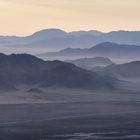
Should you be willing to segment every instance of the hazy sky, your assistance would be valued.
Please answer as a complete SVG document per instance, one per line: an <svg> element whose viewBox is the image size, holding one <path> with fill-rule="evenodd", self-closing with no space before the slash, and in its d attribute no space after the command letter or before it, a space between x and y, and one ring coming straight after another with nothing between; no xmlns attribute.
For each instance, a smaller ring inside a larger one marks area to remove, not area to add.
<svg viewBox="0 0 140 140"><path fill-rule="evenodd" d="M59 28L63 29L67 31L78 30L88 30L92 29L104 31L117 30L121 29L128 30L140 30L140 0L0 0L0 34L7 35L27 35L32 33L38 30L48 28Z"/></svg>

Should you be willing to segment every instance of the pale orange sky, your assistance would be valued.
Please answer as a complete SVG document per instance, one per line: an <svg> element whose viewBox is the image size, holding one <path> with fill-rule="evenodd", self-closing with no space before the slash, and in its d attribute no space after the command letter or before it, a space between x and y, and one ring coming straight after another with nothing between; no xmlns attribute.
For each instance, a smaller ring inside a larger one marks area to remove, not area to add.
<svg viewBox="0 0 140 140"><path fill-rule="evenodd" d="M27 35L31 34L36 31L43 29L50 28L58 28L63 29L67 31L78 30L91 30L91 29L95 30L106 31L105 32L113 30L140 30L140 0L0 0L0 35Z"/></svg>

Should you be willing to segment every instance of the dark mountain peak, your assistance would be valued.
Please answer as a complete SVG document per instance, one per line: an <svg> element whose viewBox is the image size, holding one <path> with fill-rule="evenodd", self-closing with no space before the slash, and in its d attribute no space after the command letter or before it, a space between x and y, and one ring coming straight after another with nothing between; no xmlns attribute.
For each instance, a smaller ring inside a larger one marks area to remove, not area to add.
<svg viewBox="0 0 140 140"><path fill-rule="evenodd" d="M44 69L45 60L44 62L43 60L31 55L25 54L12 54L10 55L5 55L4 57L0 57L0 76L2 76L3 73L4 75L9 72L9 77L7 74L6 79L11 79L11 81L16 82L20 79L22 80L20 81L24 81L26 82L27 77L31 77L31 75L36 73L37 70L38 72L39 73L41 69ZM3 77L0 78L4 79L3 78ZM33 81L35 80L30 80Z"/></svg>
<svg viewBox="0 0 140 140"><path fill-rule="evenodd" d="M3 65L7 65L7 69L9 64L10 65L12 66L13 64L13 68L15 66L27 66L27 65L31 67L31 66L43 63L45 63L43 60L36 57L32 55L26 54L12 54L10 55L0 54L0 66L2 67Z"/></svg>
<svg viewBox="0 0 140 140"><path fill-rule="evenodd" d="M35 56L29 54L23 53L25 54L12 54L8 56L11 60L12 58L15 59L20 60L24 60L28 62L34 61L39 62L37 61L42 62L43 60Z"/></svg>

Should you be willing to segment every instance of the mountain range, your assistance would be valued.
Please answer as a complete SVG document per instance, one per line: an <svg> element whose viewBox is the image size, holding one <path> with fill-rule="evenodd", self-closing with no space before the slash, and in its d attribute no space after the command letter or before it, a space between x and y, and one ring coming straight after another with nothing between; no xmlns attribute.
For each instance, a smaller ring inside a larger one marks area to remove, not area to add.
<svg viewBox="0 0 140 140"><path fill-rule="evenodd" d="M113 64L109 66L102 68L100 68L100 70L104 71L104 73L110 73L118 77L127 78L140 78L140 61L135 61L131 62L122 64ZM99 68L98 70L99 71Z"/></svg>
<svg viewBox="0 0 140 140"><path fill-rule="evenodd" d="M58 29L43 29L45 30L38 31L31 35L22 37L14 36L0 36L0 48L4 49L6 46L6 50L8 48L15 47L19 49L26 48L26 50L28 49L35 48L37 48L36 47L41 49L42 47L48 49L52 49L52 50L56 49L58 50L68 48L88 48L92 46L96 45L103 42L112 42L120 44L139 45L140 45L140 40L139 35L140 37L140 31L114 31L106 33L94 30L88 31L80 31L66 32L62 30ZM35 54L35 50L33 49L32 50ZM24 49L23 52L25 51Z"/></svg>
<svg viewBox="0 0 140 140"><path fill-rule="evenodd" d="M0 54L0 90L10 90L8 91L19 89L18 87L23 86L28 86L32 88L37 87L45 88L48 87L60 87L90 89L112 88L114 88L114 85L117 80L115 79L116 78L103 76L95 72L90 71L82 69L78 67L73 64L59 61L45 61L38 58L34 56L26 54L14 54L10 55Z"/></svg>
<svg viewBox="0 0 140 140"><path fill-rule="evenodd" d="M105 42L98 44L90 48L83 49L79 48L68 48L61 50L57 52L53 52L43 53L37 56L44 57L50 57L69 56L67 57L73 56L90 57L88 56L93 57L97 56L108 57L125 58L139 58L140 50L140 46L134 45L120 44L108 42Z"/></svg>
<svg viewBox="0 0 140 140"><path fill-rule="evenodd" d="M107 62L108 62L106 67L101 67L97 69L91 71L81 68L78 67L73 64L56 60L54 61L45 61L36 57L32 55L26 54L18 54L6 55L1 53L0 56L0 90L1 92L6 91L6 92L11 91L20 90L20 87L26 87L28 88L27 92L41 92L43 91L38 89L42 88L55 87L61 88L62 87L66 88L89 89L110 89L119 88L117 87L120 82L118 79L122 77L127 78L139 78L140 76L140 61L134 61L129 63L119 64L114 64L113 62L106 58L93 58L96 60L96 64L100 63L101 59ZM88 60L89 61L91 59L87 59L86 61ZM100 61L97 62L97 60L100 60ZM110 64L108 67L109 62Z"/></svg>

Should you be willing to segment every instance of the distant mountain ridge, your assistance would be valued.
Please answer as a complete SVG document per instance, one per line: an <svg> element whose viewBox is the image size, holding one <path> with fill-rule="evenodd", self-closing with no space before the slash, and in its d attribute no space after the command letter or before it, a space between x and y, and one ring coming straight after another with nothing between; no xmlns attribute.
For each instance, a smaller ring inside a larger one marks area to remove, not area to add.
<svg viewBox="0 0 140 140"><path fill-rule="evenodd" d="M106 33L94 30L88 31L80 31L66 32L62 30L58 29L43 29L45 30L38 31L31 35L23 37L13 36L0 36L0 47L12 47L29 48L36 47L40 48L42 47L52 49L56 49L58 50L68 48L88 48L92 46L96 45L103 42L112 42L120 44L139 45L140 45L140 31L114 31Z"/></svg>
<svg viewBox="0 0 140 140"><path fill-rule="evenodd" d="M140 51L140 46L134 45L120 44L109 42L105 42L98 44L90 48L86 49L76 48L78 49L72 48L67 48L57 52L50 52L39 55L40 56L46 56L50 57L59 56L82 56L86 57L90 56L95 57L95 56L110 57L114 57L114 56L118 58L121 57L132 58L139 57Z"/></svg>
<svg viewBox="0 0 140 140"><path fill-rule="evenodd" d="M109 67L102 68L102 71L106 72L111 73L114 75L123 77L128 78L140 78L140 61L135 61L131 62L122 64L116 64L108 66Z"/></svg>

